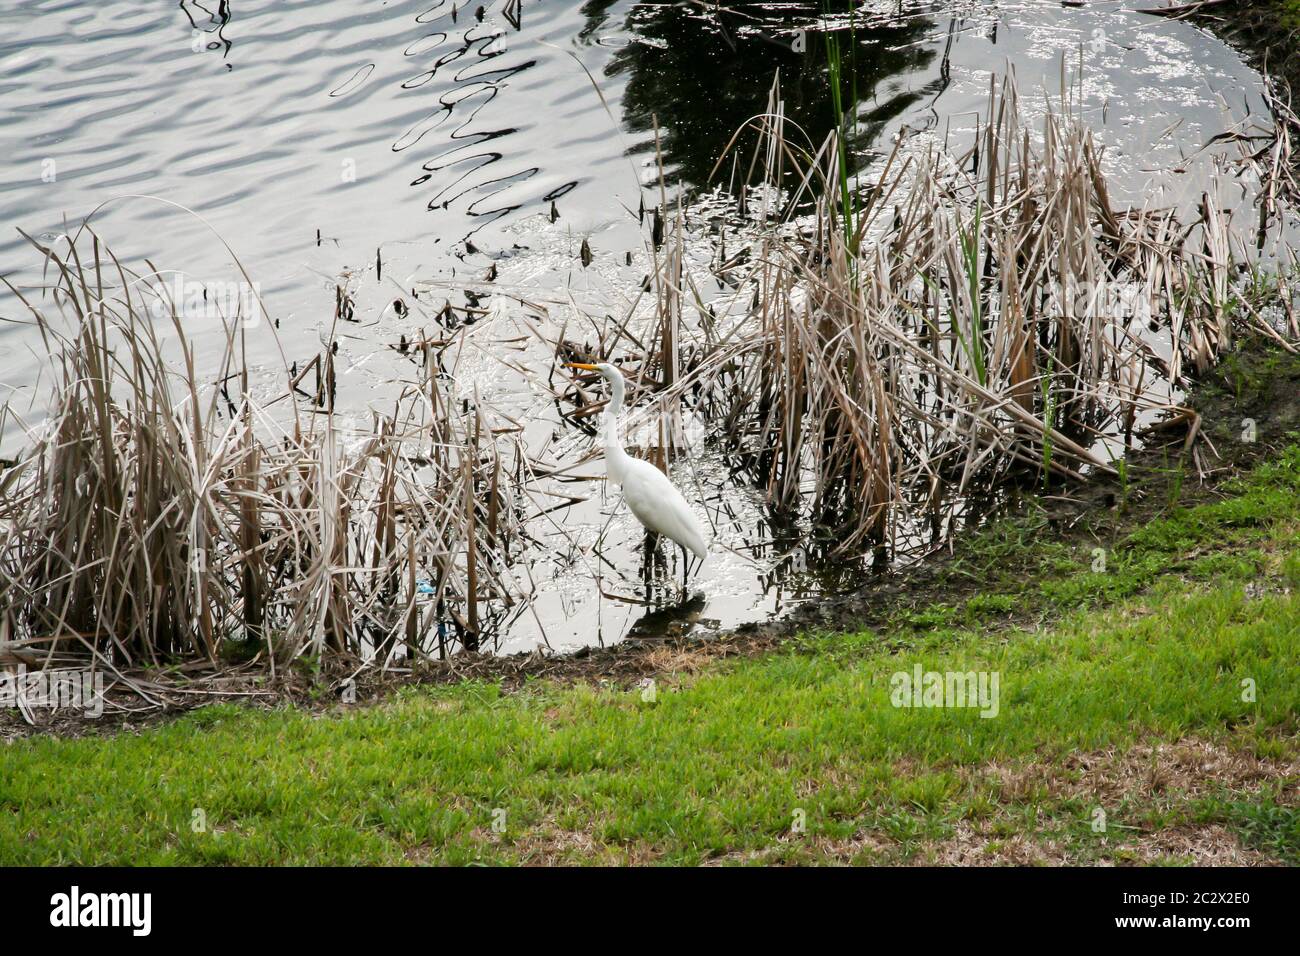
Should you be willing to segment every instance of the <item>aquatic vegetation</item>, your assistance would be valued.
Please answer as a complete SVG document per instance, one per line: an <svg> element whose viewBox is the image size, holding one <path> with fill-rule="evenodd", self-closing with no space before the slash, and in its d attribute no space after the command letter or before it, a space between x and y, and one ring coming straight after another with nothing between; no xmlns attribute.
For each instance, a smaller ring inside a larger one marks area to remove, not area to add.
<svg viewBox="0 0 1300 956"><path fill-rule="evenodd" d="M292 387L266 406L256 401L241 353L241 316L228 316L216 386L199 379L176 301L150 301L141 283L86 230L80 238L94 250L86 259L75 240L64 250L37 246L57 280L46 301L27 303L48 348L54 373L52 410L26 450L0 472L0 638L6 660L37 666L90 657L110 672L188 659L216 663L232 653L263 658L273 668L303 655L383 663L396 655L446 654L452 645L475 647L483 613L511 602L514 583L501 573L519 542L508 441L478 408L451 408L442 379L446 341L427 339L407 346L423 357L420 377L406 388L390 414L357 429L333 410L333 348L289 378ZM314 366L315 392L299 388Z"/></svg>
<svg viewBox="0 0 1300 956"><path fill-rule="evenodd" d="M1265 184L1259 224L1242 232L1206 197L1191 214L1179 208L1119 208L1111 201L1102 148L1072 105L1068 88L1037 130L1021 119L1016 91L1006 82L991 88L985 120L966 150L946 150L928 137L900 138L871 175L856 178L854 201L846 202L838 133L815 145L786 124L777 89L759 120L761 181L754 186L773 213L748 235L748 267L727 275L741 305L724 320L711 308L693 337L686 330L672 338L683 355L648 357L649 363L690 369L672 392L710 415L719 436L776 508L811 513L841 554L890 541L901 524L936 521L958 497L1023 476L1080 480L1089 472L1111 473L1113 460L1154 427L1165 442L1180 429L1185 451L1199 464L1196 415L1180 404L1181 389L1212 367L1241 334L1258 335L1292 350L1297 333L1285 260L1270 259L1263 237L1288 227L1292 208L1266 167L1291 149L1285 124L1268 133L1271 145L1242 156Z"/></svg>

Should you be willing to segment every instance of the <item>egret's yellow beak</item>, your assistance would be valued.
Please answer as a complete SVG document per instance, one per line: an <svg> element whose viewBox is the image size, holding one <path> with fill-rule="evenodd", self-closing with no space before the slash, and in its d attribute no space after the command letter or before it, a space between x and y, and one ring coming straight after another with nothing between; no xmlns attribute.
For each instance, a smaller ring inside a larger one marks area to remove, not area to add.
<svg viewBox="0 0 1300 956"><path fill-rule="evenodd" d="M566 368L587 370L588 371L599 371L598 367L594 364L569 362L564 364Z"/></svg>

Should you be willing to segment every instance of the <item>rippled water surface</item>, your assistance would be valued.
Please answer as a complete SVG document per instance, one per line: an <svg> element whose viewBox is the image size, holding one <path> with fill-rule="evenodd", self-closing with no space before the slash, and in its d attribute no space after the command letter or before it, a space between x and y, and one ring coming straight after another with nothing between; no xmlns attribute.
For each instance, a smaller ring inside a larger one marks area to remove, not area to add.
<svg viewBox="0 0 1300 956"><path fill-rule="evenodd" d="M338 287L348 290L358 321L340 337L340 407L360 417L386 401L385 384L403 373L388 347L403 328L390 303L405 295L414 315L504 290L545 305L547 321L562 325L577 315L621 314L646 273L644 230L635 212L658 198L657 140L670 188L704 185L736 127L763 108L777 71L790 118L819 143L833 124L823 45L809 27L819 4L687 4L538 0L457 4L450 0L214 0L208 4L106 0L9 0L0 13L0 270L29 289L39 282L39 261L16 229L50 241L93 212L95 228L120 256L205 281L237 278L221 236L256 280L291 361L318 351L333 322ZM947 138L968 136L988 95L990 73L1012 71L1030 105L1059 94L1064 72L1081 82L1083 109L1111 150L1123 202L1204 188L1200 146L1259 105L1257 76L1225 45L1189 24L1144 17L1113 1L1066 9L1057 2L890 3L867 3L855 55L863 159L903 126ZM590 545L601 539L610 571L595 585L590 565L548 553L538 561L538 601L502 627L497 645L507 650L619 640L648 610L625 597L639 588L641 558L633 519L601 490L563 519ZM699 596L667 622L720 627L763 617L836 578L802 573L802 563L753 544L771 535L756 497L736 492L718 506L731 550L714 555L697 581ZM513 409L539 443L556 428L546 398L500 372L502 354L544 376L548 354L519 347L518 317L502 301L465 371L490 399ZM36 340L28 327L0 326L0 385L38 409ZM249 349L267 393L284 385L278 350L268 329L250 330ZM715 463L701 459L690 477L716 487ZM190 334L215 347L220 331L197 324ZM0 317L21 318L16 301L0 296ZM1181 180L1152 179L1156 169L1184 167ZM583 238L595 252L589 269L576 261ZM590 447L585 436L567 436L572 455Z"/></svg>

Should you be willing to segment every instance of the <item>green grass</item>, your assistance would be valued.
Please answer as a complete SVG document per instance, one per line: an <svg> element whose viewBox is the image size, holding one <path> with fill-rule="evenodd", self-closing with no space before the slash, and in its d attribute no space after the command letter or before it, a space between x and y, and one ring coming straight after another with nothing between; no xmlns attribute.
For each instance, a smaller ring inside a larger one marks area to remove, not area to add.
<svg viewBox="0 0 1300 956"><path fill-rule="evenodd" d="M763 657L711 664L692 677L661 676L653 702L636 689L534 682L511 694L491 683L408 689L383 704L326 715L214 706L138 734L73 739L31 738L0 747L0 864L529 862L924 861L973 828L989 861L1007 858L1018 843L1052 844L1069 860L1134 860L1134 841L1175 828L1225 826L1242 845L1276 860L1300 861L1295 777L1129 788L1101 801L1109 826L1101 835L1089 825L1099 800L1078 791L1109 772L1098 768L1138 744L1203 740L1251 758L1295 763L1298 752L1300 628L1300 446L1293 446L1236 483L1225 500L1171 512L1114 543L1103 575L1081 562L1088 552L1039 537L1018 542L1041 575L967 600L905 612L882 633L807 635ZM890 676L918 665L933 671L998 671L999 714L986 720L973 709L892 707ZM1027 600L1051 619L1044 627L1008 624ZM1010 789L995 770L1019 770L1026 783ZM1080 768L1078 754L1096 754L1091 770Z"/></svg>
<svg viewBox="0 0 1300 956"><path fill-rule="evenodd" d="M1188 508L1173 504L1160 515L1115 534L1105 529L1069 540L1055 533L1044 515L1007 517L967 539L944 575L955 585L962 579L979 582L980 592L964 600L899 610L889 621L891 629L924 630L946 626L986 624L1004 616L1051 618L1072 610L1094 608L1137 595L1162 576L1179 575L1197 581L1247 583L1280 560L1281 566L1274 569L1292 589L1300 579L1300 560L1287 554L1286 547L1300 506L1300 446L1294 444L1247 475L1224 483L1222 499ZM1105 570L1095 572L1100 547Z"/></svg>
<svg viewBox="0 0 1300 956"><path fill-rule="evenodd" d="M1284 23L1289 26L1293 27L1300 23L1300 0L1271 0L1274 6L1279 9L1283 16Z"/></svg>

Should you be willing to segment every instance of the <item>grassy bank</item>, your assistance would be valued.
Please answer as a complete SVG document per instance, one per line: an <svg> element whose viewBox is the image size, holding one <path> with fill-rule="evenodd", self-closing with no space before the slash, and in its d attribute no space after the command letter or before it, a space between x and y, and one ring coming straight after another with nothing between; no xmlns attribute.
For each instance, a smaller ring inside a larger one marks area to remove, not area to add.
<svg viewBox="0 0 1300 956"><path fill-rule="evenodd" d="M1193 19L1253 56L1257 66L1266 67L1273 76L1283 79L1294 89L1300 76L1300 0L1237 0L1230 4L1222 2L1202 8Z"/></svg>
<svg viewBox="0 0 1300 956"><path fill-rule="evenodd" d="M489 681L407 690L380 705L315 714L294 710L255 712L221 704L140 733L98 738L16 740L0 749L0 863L718 862L1300 862L1300 687L1293 668L1300 651L1300 443L1291 442L1206 503L1169 504L1108 546L1104 572L1048 535L1025 533L1008 544L1035 573L967 598L900 612L877 631L803 636L756 658L702 662L688 646L659 651L655 688L539 680L509 692ZM974 708L906 708L891 705L892 674L923 670L998 672L998 714L984 719ZM973 554L1007 540L1008 524L979 535ZM1048 623L1027 623L1022 607Z"/></svg>

